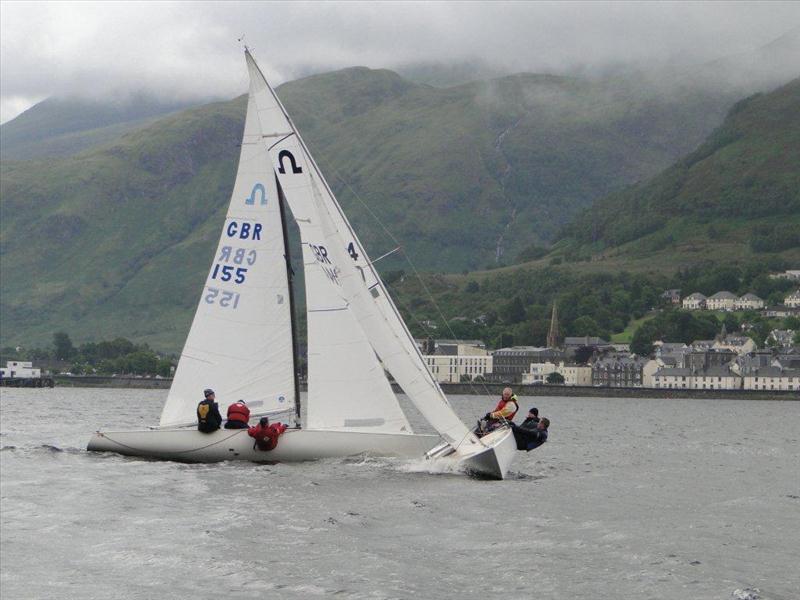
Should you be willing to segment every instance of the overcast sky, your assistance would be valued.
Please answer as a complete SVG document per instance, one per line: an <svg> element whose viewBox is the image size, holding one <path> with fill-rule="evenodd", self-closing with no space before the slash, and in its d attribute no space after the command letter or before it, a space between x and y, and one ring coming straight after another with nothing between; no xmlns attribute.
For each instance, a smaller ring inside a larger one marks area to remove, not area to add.
<svg viewBox="0 0 800 600"><path fill-rule="evenodd" d="M700 63L759 47L800 25L800 2L714 2L696 3L546 2L538 3L378 2L274 3L260 2L53 2L5 2L0 3L0 122L5 122L44 97L77 93L101 96L123 88L148 90L168 99L231 97L246 91L246 72L237 39L243 34L268 77L276 84L310 72L356 65L395 68L405 64L431 61L460 62L476 59L508 71L561 72L575 68L646 63L675 64Z"/></svg>

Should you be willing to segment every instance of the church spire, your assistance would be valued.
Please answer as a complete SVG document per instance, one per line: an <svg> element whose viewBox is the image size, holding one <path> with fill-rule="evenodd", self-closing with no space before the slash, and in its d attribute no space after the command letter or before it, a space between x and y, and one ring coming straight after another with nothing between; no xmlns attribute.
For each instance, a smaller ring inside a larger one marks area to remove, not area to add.
<svg viewBox="0 0 800 600"><path fill-rule="evenodd" d="M560 346L561 338L557 314L557 305L554 300L553 306L550 327L547 337L547 346L550 348L557 348Z"/></svg>

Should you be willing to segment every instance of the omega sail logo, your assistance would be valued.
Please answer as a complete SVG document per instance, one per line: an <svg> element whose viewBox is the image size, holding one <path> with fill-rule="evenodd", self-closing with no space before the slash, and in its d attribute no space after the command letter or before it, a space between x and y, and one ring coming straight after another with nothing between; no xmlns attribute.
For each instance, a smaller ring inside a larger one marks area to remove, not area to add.
<svg viewBox="0 0 800 600"><path fill-rule="evenodd" d="M253 188L249 197L245 199L245 205L255 205L257 196L260 196L260 205L266 206L267 202L266 192L264 185L260 183L256 183Z"/></svg>
<svg viewBox="0 0 800 600"><path fill-rule="evenodd" d="M285 168L283 162L284 162L284 158L288 158L292 170L292 174L298 174L303 172L301 167L297 165L296 159L292 153L288 150L284 149L285 150L281 150L278 156L278 161L279 165L278 172L281 174L286 174Z"/></svg>

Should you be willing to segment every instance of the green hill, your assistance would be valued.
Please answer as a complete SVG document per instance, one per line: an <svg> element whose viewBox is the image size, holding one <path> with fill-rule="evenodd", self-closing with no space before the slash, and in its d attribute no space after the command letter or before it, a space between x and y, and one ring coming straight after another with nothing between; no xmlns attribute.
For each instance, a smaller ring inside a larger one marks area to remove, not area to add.
<svg viewBox="0 0 800 600"><path fill-rule="evenodd" d="M702 259L713 258L707 251L710 245L722 249L729 258L800 248L800 89L800 78L767 94L758 94L739 102L732 108L724 122L700 147L651 180L610 195L596 202L565 229L556 255L601 259L617 256L637 258L649 255L694 252Z"/></svg>
<svg viewBox="0 0 800 600"><path fill-rule="evenodd" d="M0 126L0 160L22 160L35 158L68 156L115 141L125 133L143 127L163 115L187 107L188 102L163 102L142 93L109 100L99 100L76 98L49 98L37 104L14 119Z"/></svg>
<svg viewBox="0 0 800 600"><path fill-rule="evenodd" d="M403 243L406 251L421 268L456 271L493 264L497 252L512 256L527 245L549 239L574 212L609 191L657 172L696 145L721 117L727 97L697 92L667 96L637 80L593 81L542 75L521 75L445 88L414 84L389 71L357 68L302 79L282 86L279 91L371 254L377 256L393 247L361 202L366 203ZM244 98L178 112L127 133L108 145L63 158L2 162L0 180L1 343L46 342L55 329L68 330L76 341L124 336L170 350L181 346L220 228L232 184L245 108ZM397 265L389 258L381 264L388 270Z"/></svg>

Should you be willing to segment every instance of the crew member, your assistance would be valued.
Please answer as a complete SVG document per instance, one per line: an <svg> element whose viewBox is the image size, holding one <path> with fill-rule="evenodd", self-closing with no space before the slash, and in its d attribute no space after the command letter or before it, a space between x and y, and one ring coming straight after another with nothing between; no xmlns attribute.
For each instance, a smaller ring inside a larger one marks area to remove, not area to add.
<svg viewBox="0 0 800 600"><path fill-rule="evenodd" d="M248 429L248 435L254 438L254 446L263 451L269 451L274 449L277 445L279 436L286 431L287 426L281 423L278 423L270 425L268 417L262 417L257 425Z"/></svg>
<svg viewBox="0 0 800 600"><path fill-rule="evenodd" d="M244 429L248 428L248 423L250 416L250 411L243 400L239 400L228 407L227 412L227 421L224 427L227 429Z"/></svg>
<svg viewBox="0 0 800 600"><path fill-rule="evenodd" d="M523 425L517 425L512 423L512 428L518 450L522 450L529 451L539 447L547 441L548 437L548 430L550 422L548 418L543 418L533 427L527 427Z"/></svg>
<svg viewBox="0 0 800 600"><path fill-rule="evenodd" d="M222 419L217 402L215 400L215 394L212 389L208 388L204 390L205 399L197 405L198 430L205 433L210 433L219 429L222 422Z"/></svg>
<svg viewBox="0 0 800 600"><path fill-rule="evenodd" d="M528 414L525 419L521 425L521 427L525 428L534 429L540 420L538 415L539 413L538 408L533 407L529 409Z"/></svg>

